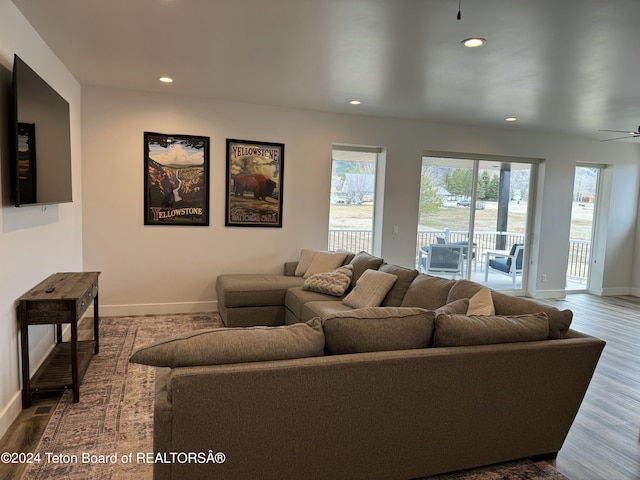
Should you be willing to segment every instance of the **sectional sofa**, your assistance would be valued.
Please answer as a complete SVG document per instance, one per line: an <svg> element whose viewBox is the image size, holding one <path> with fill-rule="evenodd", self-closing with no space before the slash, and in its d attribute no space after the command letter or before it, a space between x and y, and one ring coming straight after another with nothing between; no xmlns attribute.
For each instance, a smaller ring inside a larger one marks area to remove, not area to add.
<svg viewBox="0 0 640 480"><path fill-rule="evenodd" d="M385 263L383 259L364 252L354 254L302 250L299 262L285 262L283 274L231 274L218 276L216 283L218 310L226 327L265 325L270 326L305 322L313 318L366 306L418 307L430 310L435 310L456 300L470 298L484 287L480 284L465 280L452 280L418 273L417 270ZM572 322L572 311L561 310L525 297L517 297L492 290L491 294L497 315L515 315L540 312L547 312L550 324L550 338L562 338ZM352 267L351 279L341 293L331 289L336 268L348 265ZM382 298L378 299L381 291L375 287L390 276L396 276L395 280ZM358 285L362 275L373 271L388 274L368 277L362 285ZM360 302L357 294L354 302L348 300L362 288L364 300ZM309 286L314 277L320 276L321 280Z"/></svg>
<svg viewBox="0 0 640 480"><path fill-rule="evenodd" d="M510 297L467 281L450 281L391 266L367 254L348 255L320 266L316 252L302 253L300 261L286 266L286 275L232 275L219 277L217 287L220 311L228 328L202 330L169 338L136 351L130 361L158 367L154 413L154 451L159 452L191 452L180 461L154 463L155 480L190 478L290 480L405 480L533 456L554 456L562 446L584 396L605 342L570 329L572 314L529 299ZM378 306L366 304L375 295Z"/></svg>

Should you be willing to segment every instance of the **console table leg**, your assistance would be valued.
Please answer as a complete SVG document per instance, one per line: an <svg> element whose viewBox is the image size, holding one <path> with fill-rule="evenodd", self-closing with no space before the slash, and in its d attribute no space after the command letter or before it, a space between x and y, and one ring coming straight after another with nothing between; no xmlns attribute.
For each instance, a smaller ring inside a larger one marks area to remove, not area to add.
<svg viewBox="0 0 640 480"><path fill-rule="evenodd" d="M97 292L94 299L94 334L95 346L94 353L97 354L99 353L99 295Z"/></svg>
<svg viewBox="0 0 640 480"><path fill-rule="evenodd" d="M22 304L18 310L18 315L20 323L21 339L22 378L22 382L23 386L22 391L22 398L23 408L29 408L31 404L30 379L30 370L28 336L28 325L26 319L26 307Z"/></svg>
<svg viewBox="0 0 640 480"><path fill-rule="evenodd" d="M79 382L78 359L78 334L77 319L71 322L71 352L72 356L71 360L72 366L72 380L73 400L74 404L79 402Z"/></svg>

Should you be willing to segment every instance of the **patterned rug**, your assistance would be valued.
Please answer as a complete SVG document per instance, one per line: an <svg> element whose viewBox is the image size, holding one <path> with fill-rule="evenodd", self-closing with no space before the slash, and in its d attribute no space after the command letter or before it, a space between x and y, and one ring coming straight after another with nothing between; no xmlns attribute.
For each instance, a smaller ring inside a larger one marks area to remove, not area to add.
<svg viewBox="0 0 640 480"><path fill-rule="evenodd" d="M100 353L93 357L80 388L80 403L73 404L70 390L64 393L47 427L37 451L40 455L40 462L29 465L23 478L27 480L61 478L68 480L94 479L99 480L152 479L152 465L139 460L139 454L153 451L153 412L155 368L129 363L127 358L139 347L179 332L222 326L218 314L180 315L101 318L100 327ZM431 480L492 480L496 479L569 480L547 463L526 460L428 478Z"/></svg>
<svg viewBox="0 0 640 480"><path fill-rule="evenodd" d="M73 404L70 390L65 391L46 429L37 451L41 456L41 463L29 465L23 478L28 480L62 478L69 480L92 479L101 480L152 479L152 465L136 461L137 453L153 452L153 413L155 368L128 362L130 355L139 347L174 334L196 329L218 327L222 325L218 314L199 314L193 315L150 316L104 318L100 319L100 353L93 357L80 387L80 401ZM130 453L132 462L128 462Z"/></svg>

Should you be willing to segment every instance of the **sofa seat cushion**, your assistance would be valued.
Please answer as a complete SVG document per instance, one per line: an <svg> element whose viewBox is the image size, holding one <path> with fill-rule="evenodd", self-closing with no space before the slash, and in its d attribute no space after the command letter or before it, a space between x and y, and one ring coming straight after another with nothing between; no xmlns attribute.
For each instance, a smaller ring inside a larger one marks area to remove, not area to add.
<svg viewBox="0 0 640 480"><path fill-rule="evenodd" d="M320 356L324 355L324 334L319 319L311 322L277 327L250 327L205 329L174 336L140 348L130 358L130 362L154 366L171 368L192 366L230 364Z"/></svg>
<svg viewBox="0 0 640 480"><path fill-rule="evenodd" d="M418 308L386 307L368 307L328 315L322 318L322 324L325 336L325 350L327 354L344 354L368 352L427 348L431 343L434 326L434 312Z"/></svg>
<svg viewBox="0 0 640 480"><path fill-rule="evenodd" d="M444 315L437 315L435 322L435 329L433 337L433 347L474 346L479 345L548 340L549 326L547 315L543 312L533 314L510 316L482 315L470 316L458 314Z"/></svg>
<svg viewBox="0 0 640 480"><path fill-rule="evenodd" d="M288 289L285 296L284 303L285 306L297 319L302 320L302 310L304 305L309 302L320 301L336 301L340 302L341 298L334 296L317 292L305 290L301 286Z"/></svg>
<svg viewBox="0 0 640 480"><path fill-rule="evenodd" d="M353 308L346 305L341 301L312 301L305 304L302 308L299 320L303 322L306 322L316 317L320 317L321 318L333 314L341 312L346 312L354 310Z"/></svg>
<svg viewBox="0 0 640 480"><path fill-rule="evenodd" d="M450 291L456 281L442 278L425 274L419 274L411 283L405 295L401 304L402 307L418 307L430 310L434 310L448 303L447 299Z"/></svg>
<svg viewBox="0 0 640 480"><path fill-rule="evenodd" d="M567 309L560 310L551 305L545 304L530 298L518 297L498 292L492 290L491 293L495 309L496 315L521 315L525 314L543 312L547 314L549 323L549 339L561 339L565 338L570 327L573 315L572 311ZM458 280L451 289L446 303L463 298L470 298L481 289L485 287L469 280Z"/></svg>
<svg viewBox="0 0 640 480"><path fill-rule="evenodd" d="M219 302L227 308L241 307L283 305L288 288L301 286L304 282L304 278L292 276L261 274L231 274L217 276L216 289Z"/></svg>

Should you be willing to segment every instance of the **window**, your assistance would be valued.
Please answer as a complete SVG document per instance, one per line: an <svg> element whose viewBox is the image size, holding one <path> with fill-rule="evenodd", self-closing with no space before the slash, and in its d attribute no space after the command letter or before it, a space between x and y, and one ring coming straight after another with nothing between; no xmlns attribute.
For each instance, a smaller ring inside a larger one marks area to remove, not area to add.
<svg viewBox="0 0 640 480"><path fill-rule="evenodd" d="M334 146L332 153L332 166L330 204L328 250L345 250L353 252L365 251L370 253L374 252L374 227L376 196L377 170L378 157L381 150L377 148Z"/></svg>

